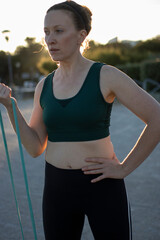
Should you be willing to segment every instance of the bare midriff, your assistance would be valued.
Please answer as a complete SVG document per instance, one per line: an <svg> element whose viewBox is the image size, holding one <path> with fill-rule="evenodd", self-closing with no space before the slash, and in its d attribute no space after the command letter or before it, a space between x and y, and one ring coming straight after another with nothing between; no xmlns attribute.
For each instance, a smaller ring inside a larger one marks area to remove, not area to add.
<svg viewBox="0 0 160 240"><path fill-rule="evenodd" d="M89 165L94 163L88 163L84 160L87 158L93 157L104 158L113 158L114 154L114 149L109 135L108 137L101 139L89 141L77 142L52 142L48 141L45 157L46 161L52 165L58 168L67 169L80 169L85 166Z"/></svg>

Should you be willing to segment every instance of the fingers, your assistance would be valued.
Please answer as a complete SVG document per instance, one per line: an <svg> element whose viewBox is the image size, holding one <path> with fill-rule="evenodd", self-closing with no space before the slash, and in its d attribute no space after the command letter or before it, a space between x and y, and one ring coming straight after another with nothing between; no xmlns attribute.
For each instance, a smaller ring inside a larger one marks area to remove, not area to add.
<svg viewBox="0 0 160 240"><path fill-rule="evenodd" d="M82 172L83 171L85 175L99 174L103 174L104 167L102 163L105 162L100 159L97 159L93 158L88 160L91 162L99 162L99 164L89 165L82 168ZM98 177L92 180L91 179L91 183L94 183L99 181L103 179L104 179L104 175L102 175Z"/></svg>
<svg viewBox="0 0 160 240"><path fill-rule="evenodd" d="M85 159L85 161L89 163L90 162L95 164L84 166L82 169L85 175L95 174L100 174L100 176L98 175L97 178L94 179L90 182L94 183L100 181L105 178L123 178L121 169L119 160L117 158L115 154L114 154L112 158L96 158L94 157Z"/></svg>
<svg viewBox="0 0 160 240"><path fill-rule="evenodd" d="M91 180L92 183L95 183L100 181L106 178L105 177L104 175L100 175L100 176L96 178Z"/></svg>
<svg viewBox="0 0 160 240"><path fill-rule="evenodd" d="M85 161L87 162L100 163L105 163L103 162L107 159L105 158L97 158L91 157L93 158L86 158Z"/></svg>
<svg viewBox="0 0 160 240"><path fill-rule="evenodd" d="M85 174L99 174L104 172L104 166L105 168L104 164L106 160L107 159L99 158L88 158L87 157L86 162L98 163L96 164L94 164L86 166L83 167L82 170L84 173Z"/></svg>
<svg viewBox="0 0 160 240"><path fill-rule="evenodd" d="M102 169L97 169L93 170L88 170L84 171L84 174L87 174L85 175L90 174L99 174L103 172Z"/></svg>
<svg viewBox="0 0 160 240"><path fill-rule="evenodd" d="M11 99L11 92L12 92L11 88L10 88L4 84L1 84L0 82L0 104L2 104L8 109L12 106Z"/></svg>
<svg viewBox="0 0 160 240"><path fill-rule="evenodd" d="M91 180L91 183L95 183L99 181L100 181L106 177L103 175L103 171L102 165L101 167L97 166L96 164L97 167L95 167L96 169L93 170L90 170L91 166L85 167L81 169L85 172L84 173L85 175L89 175L92 174L90 175L97 174L102 174L102 175L101 175L96 178ZM91 167L93 168L95 166L95 164L94 166ZM84 171L85 168L87 170ZM99 168L98 170L97 168Z"/></svg>
<svg viewBox="0 0 160 240"><path fill-rule="evenodd" d="M89 165L82 168L83 171L87 171L99 169L102 169L102 164L95 164L93 165Z"/></svg>
<svg viewBox="0 0 160 240"><path fill-rule="evenodd" d="M0 97L1 97L5 98L9 96L10 90L6 88L3 88L0 92Z"/></svg>
<svg viewBox="0 0 160 240"><path fill-rule="evenodd" d="M12 89L3 83L0 83L0 90L3 88L7 88L11 90Z"/></svg>
<svg viewBox="0 0 160 240"><path fill-rule="evenodd" d="M11 91L11 88L10 88L4 84L0 84L0 96L1 98L5 98L10 97L11 93L12 89Z"/></svg>

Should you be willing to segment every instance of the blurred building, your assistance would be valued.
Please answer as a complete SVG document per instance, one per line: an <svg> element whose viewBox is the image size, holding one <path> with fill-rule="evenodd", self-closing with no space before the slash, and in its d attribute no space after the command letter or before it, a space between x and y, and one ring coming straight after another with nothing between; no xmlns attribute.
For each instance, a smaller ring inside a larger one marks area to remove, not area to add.
<svg viewBox="0 0 160 240"><path fill-rule="evenodd" d="M126 44L127 44L133 47L137 45L137 43L141 42L139 41L125 40L120 41L119 42L118 37L116 37L108 41L108 44L116 43L120 42Z"/></svg>

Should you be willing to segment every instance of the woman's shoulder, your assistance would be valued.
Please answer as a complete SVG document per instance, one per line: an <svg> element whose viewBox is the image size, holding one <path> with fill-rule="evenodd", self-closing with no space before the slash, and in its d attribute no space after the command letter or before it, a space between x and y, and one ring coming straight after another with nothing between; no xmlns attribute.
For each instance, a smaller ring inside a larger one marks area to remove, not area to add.
<svg viewBox="0 0 160 240"><path fill-rule="evenodd" d="M38 93L40 94L42 91L46 78L45 76L44 78L40 80L36 86L35 90L35 94L39 94Z"/></svg>
<svg viewBox="0 0 160 240"><path fill-rule="evenodd" d="M103 88L108 88L106 89L110 88L114 81L117 77L119 74L119 70L115 67L111 65L103 64L102 69L101 67L101 72L100 76L101 82Z"/></svg>
<svg viewBox="0 0 160 240"><path fill-rule="evenodd" d="M105 65L107 64L103 65L102 69L101 74L102 81L106 82L107 84L116 85L122 84L126 82L133 82L133 81L127 74L123 72L119 69L117 67L110 65Z"/></svg>
<svg viewBox="0 0 160 240"><path fill-rule="evenodd" d="M41 93L43 89L45 82L46 84L47 79L49 79L53 73L51 73L49 74L45 77L40 80L37 84L36 89L35 87L35 92L40 92Z"/></svg>
<svg viewBox="0 0 160 240"><path fill-rule="evenodd" d="M114 75L120 74L123 72L116 67L111 65L104 64L102 67L102 76L105 75L106 77L106 74L110 76L116 76Z"/></svg>
<svg viewBox="0 0 160 240"><path fill-rule="evenodd" d="M101 82L101 87L106 94L106 96L111 95L113 98L117 96L119 92L123 92L124 95L124 89L129 92L131 88L132 89L135 88L135 83L133 79L132 79L127 75L116 67L114 66L105 64L102 67L100 78Z"/></svg>

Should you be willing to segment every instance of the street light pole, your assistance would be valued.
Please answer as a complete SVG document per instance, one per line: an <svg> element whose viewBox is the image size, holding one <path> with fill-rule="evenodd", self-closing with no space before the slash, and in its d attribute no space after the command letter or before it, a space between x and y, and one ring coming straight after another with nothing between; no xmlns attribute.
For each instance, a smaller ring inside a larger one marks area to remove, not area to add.
<svg viewBox="0 0 160 240"><path fill-rule="evenodd" d="M8 61L9 75L9 80L11 88L13 87L13 72L12 67L11 56L9 52L7 53L8 57Z"/></svg>
<svg viewBox="0 0 160 240"><path fill-rule="evenodd" d="M7 51L8 64L9 76L9 83L12 89L13 85L13 72L12 67L11 56L9 51ZM10 33L10 31L9 30L5 30L1 32L3 33L1 34L5 34L5 39L8 43L9 39L8 33Z"/></svg>

